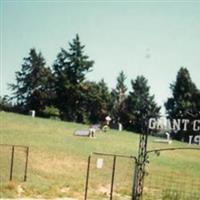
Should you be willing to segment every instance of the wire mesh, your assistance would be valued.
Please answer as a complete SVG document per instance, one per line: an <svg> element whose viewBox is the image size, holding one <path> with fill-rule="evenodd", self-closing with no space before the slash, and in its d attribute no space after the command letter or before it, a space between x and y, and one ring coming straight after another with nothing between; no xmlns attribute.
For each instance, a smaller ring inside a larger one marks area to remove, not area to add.
<svg viewBox="0 0 200 200"><path fill-rule="evenodd" d="M128 158L119 157L118 159L117 157L116 169L115 188L114 199L119 200L131 200L132 189L134 172L135 170L135 160Z"/></svg>
<svg viewBox="0 0 200 200"><path fill-rule="evenodd" d="M170 154L166 152L159 157L151 155L149 159L151 163L146 166L146 174L145 178L143 196L142 200L200 200L200 165L199 154L200 152L196 153L196 161L190 161L186 155L186 159L182 160L180 154L175 154ZM189 152L192 153L192 151Z"/></svg>
<svg viewBox="0 0 200 200"><path fill-rule="evenodd" d="M5 181L8 181L10 177L10 169L11 159L11 155L12 147L10 146L4 146L0 145L0 181L1 183Z"/></svg>
<svg viewBox="0 0 200 200"><path fill-rule="evenodd" d="M135 161L132 158L116 157L115 168L114 165L114 156L98 155L92 155L91 158L90 167L90 171L88 189L88 194L87 199L90 200L106 199L119 200L130 200L131 198L132 189L133 173ZM113 189L112 186L112 182L113 184Z"/></svg>
<svg viewBox="0 0 200 200"><path fill-rule="evenodd" d="M22 146L6 145L2 145L1 143L0 148L0 181L1 183L9 180L22 181L26 180L25 179L27 156L27 148L29 147Z"/></svg>
<svg viewBox="0 0 200 200"><path fill-rule="evenodd" d="M17 147L19 148L15 148L15 155L14 159L13 172L13 180L24 181L25 166L26 160L26 148L22 147Z"/></svg>

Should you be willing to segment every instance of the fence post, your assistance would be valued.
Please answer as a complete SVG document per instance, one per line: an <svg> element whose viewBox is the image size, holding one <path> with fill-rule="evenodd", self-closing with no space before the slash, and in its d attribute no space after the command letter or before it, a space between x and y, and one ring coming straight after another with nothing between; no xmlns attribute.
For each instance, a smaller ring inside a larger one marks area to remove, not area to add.
<svg viewBox="0 0 200 200"><path fill-rule="evenodd" d="M15 152L14 144L12 147L11 158L10 172L10 181L12 181L13 172L14 158L14 150Z"/></svg>
<svg viewBox="0 0 200 200"><path fill-rule="evenodd" d="M113 164L112 174L111 181L111 185L110 196L110 200L112 200L113 191L114 181L115 172L116 160L116 155L114 155Z"/></svg>
<svg viewBox="0 0 200 200"><path fill-rule="evenodd" d="M28 146L26 149L26 161L25 166L24 177L24 181L28 180L27 179L27 176L28 164L29 148Z"/></svg>
<svg viewBox="0 0 200 200"><path fill-rule="evenodd" d="M89 155L88 160L87 172L86 179L85 191L85 195L84 200L87 200L88 184L89 182L89 177L90 167L91 155Z"/></svg>
<svg viewBox="0 0 200 200"><path fill-rule="evenodd" d="M132 192L132 200L138 200L136 199L137 197L137 172L138 164L136 160L135 162L135 167L134 174L134 178Z"/></svg>
<svg viewBox="0 0 200 200"><path fill-rule="evenodd" d="M146 117L141 121L143 122L140 136L139 143L138 155L136 168L135 170L135 174L133 182L132 199L133 200L140 200L142 196L143 190L144 184L143 186L144 180L145 169L147 152L148 138L148 133L149 131L147 123L149 121L145 121L147 120L147 117Z"/></svg>

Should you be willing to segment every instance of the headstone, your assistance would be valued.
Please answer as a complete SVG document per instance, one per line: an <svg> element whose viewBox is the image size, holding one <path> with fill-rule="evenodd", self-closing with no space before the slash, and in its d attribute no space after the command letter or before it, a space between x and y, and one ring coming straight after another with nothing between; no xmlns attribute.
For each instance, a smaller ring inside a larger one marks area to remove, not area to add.
<svg viewBox="0 0 200 200"><path fill-rule="evenodd" d="M123 128L121 123L118 123L118 130L121 131L122 131Z"/></svg>
<svg viewBox="0 0 200 200"><path fill-rule="evenodd" d="M100 131L101 127L101 125L99 124L94 124L89 127L95 129L95 131Z"/></svg>
<svg viewBox="0 0 200 200"><path fill-rule="evenodd" d="M167 132L165 132L165 134L167 137L167 139L156 139L153 141L160 143L164 143L171 144L172 142L172 140L170 140L170 134Z"/></svg>
<svg viewBox="0 0 200 200"><path fill-rule="evenodd" d="M91 137L95 137L95 135L96 129L94 128L89 128L89 136Z"/></svg>
<svg viewBox="0 0 200 200"><path fill-rule="evenodd" d="M31 118L35 118L35 110L30 110L30 115L33 117Z"/></svg>
<svg viewBox="0 0 200 200"><path fill-rule="evenodd" d="M87 136L88 138L89 134L89 130L76 130L74 133L75 136Z"/></svg>
<svg viewBox="0 0 200 200"><path fill-rule="evenodd" d="M170 138L170 134L167 132L165 132L166 137L167 135L167 139L169 142Z"/></svg>
<svg viewBox="0 0 200 200"><path fill-rule="evenodd" d="M111 117L110 116L106 116L105 118L107 126L108 124L109 126L110 120L111 122Z"/></svg>

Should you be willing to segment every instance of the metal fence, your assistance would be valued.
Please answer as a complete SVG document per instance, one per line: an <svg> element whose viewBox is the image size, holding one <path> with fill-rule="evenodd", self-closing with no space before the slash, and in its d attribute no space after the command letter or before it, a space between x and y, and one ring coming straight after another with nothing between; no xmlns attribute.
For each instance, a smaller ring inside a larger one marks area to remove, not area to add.
<svg viewBox="0 0 200 200"><path fill-rule="evenodd" d="M144 174L145 174L143 188L143 192L139 199L146 200L200 200L200 159L200 148L169 148L167 149L155 149L146 153L146 162ZM139 164L136 157L112 154L96 153L92 153L88 158L88 162L85 192L85 200L93 199L98 200L104 200L108 199L113 200L128 200L135 199L133 192L133 178L135 181L136 167ZM193 154L192 160L190 162L189 156ZM173 161L178 157L178 162ZM177 152L183 150L183 154ZM172 149L174 153L169 153ZM184 156L179 157L180 155L184 155ZM197 159L194 159L195 155Z"/></svg>
<svg viewBox="0 0 200 200"><path fill-rule="evenodd" d="M200 159L199 161L200 155L200 151L193 151L183 152L185 158L179 158L179 163L172 162L181 154L176 154L176 149L173 154L169 154L169 152L165 151L161 152L160 157L158 152L155 154L149 154L149 159L150 163L146 165L145 174L143 194L142 200L200 200ZM190 162L189 158L192 152L194 157L195 155L197 160ZM162 168L158 167L162 165Z"/></svg>
<svg viewBox="0 0 200 200"><path fill-rule="evenodd" d="M92 153L88 158L88 163L86 180L85 191L85 200L93 199L98 200L106 199L113 200L126 200L131 199L132 187L133 177L136 158L132 156L119 155L115 154L96 153Z"/></svg>
<svg viewBox="0 0 200 200"><path fill-rule="evenodd" d="M16 145L0 144L0 182L6 181L11 180L9 181L15 180L22 181L26 181L27 179L28 161L29 151L29 147L20 145Z"/></svg>

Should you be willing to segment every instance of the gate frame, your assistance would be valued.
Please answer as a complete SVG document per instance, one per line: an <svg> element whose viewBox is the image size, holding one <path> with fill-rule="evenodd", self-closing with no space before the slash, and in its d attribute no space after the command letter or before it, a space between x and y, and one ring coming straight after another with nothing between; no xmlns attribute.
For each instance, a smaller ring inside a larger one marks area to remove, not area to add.
<svg viewBox="0 0 200 200"><path fill-rule="evenodd" d="M150 118L153 117L150 113L149 115L143 115L140 122L141 122L142 127L141 128L141 133L140 133L138 153L137 161L135 169L135 173L133 181L132 196L131 200L140 200L142 196L143 192L144 184L145 168L147 162L148 164L148 154L151 152L157 152L169 150L175 150L180 148L173 148L160 149L148 150L147 145L148 145L149 127L148 125L149 121ZM181 148L181 149L200 149L200 148L195 148L188 147L184 148Z"/></svg>
<svg viewBox="0 0 200 200"><path fill-rule="evenodd" d="M148 136L148 132L146 133L140 134L140 144L139 148L138 161L136 164L135 173L137 173L134 177L133 191L132 196L132 200L140 200L142 196L144 184L145 168L146 163L150 163L149 162L148 154L153 153L157 153L155 154L160 155L160 152L163 151L183 150L200 150L200 147L186 147L168 148L163 148L157 149L147 150Z"/></svg>
<svg viewBox="0 0 200 200"><path fill-rule="evenodd" d="M13 171L14 163L15 149L19 147L20 148L24 148L26 153L25 158L26 156L24 171L24 176L23 181L26 182L27 180L28 163L29 153L29 147L24 145L18 145L4 144L0 144L0 146L4 146L11 147L11 151L10 166L10 173L9 180L12 181L13 179Z"/></svg>
<svg viewBox="0 0 200 200"><path fill-rule="evenodd" d="M146 156L151 153L156 153L156 154L161 152L162 151L166 151L181 150L200 150L200 147L179 147L175 148L171 147L173 148L163 148L157 149L149 150L146 152Z"/></svg>
<svg viewBox="0 0 200 200"><path fill-rule="evenodd" d="M125 158L129 158L134 160L136 166L137 160L138 159L134 156L129 156L118 154L101 153L99 152L92 152L88 157L87 173L86 176L85 191L84 200L87 200L88 194L89 177L90 173L90 167L91 159L92 155L96 155L103 156L113 157L112 172L111 181L110 194L110 198L108 199L112 200L113 198L113 191L114 183L115 173L115 169L117 157ZM135 177L135 174L134 175Z"/></svg>
<svg viewBox="0 0 200 200"><path fill-rule="evenodd" d="M143 192L144 184L145 169L146 163L149 163L148 156L149 153L159 153L162 151L183 150L200 150L200 148L198 147L186 147L168 148L158 149L148 150L147 147L148 143L149 129L147 123L150 116L144 116L142 120L141 119L142 125L142 129L140 134L139 142L138 155L137 159L135 156L127 156L135 159L135 165L133 181L132 189L132 193L131 200L140 200L142 196ZM88 160L87 173L86 177L85 196L84 200L87 200L87 193L89 180L90 162L92 154L101 155L126 157L126 156L114 154L107 154L94 152L89 155ZM114 180L115 171L115 167L116 157L113 161L113 165L112 178L111 187L110 200L112 200L112 196Z"/></svg>
<svg viewBox="0 0 200 200"><path fill-rule="evenodd" d="M148 161L147 158L147 149L149 132L148 123L148 119L152 116L148 115L149 116L144 115L146 116L142 116L141 122L142 128L141 126L141 131L139 141L138 153L137 162L135 168L135 172L133 181L132 196L131 200L140 200L141 196L142 198L144 180L145 170L145 166Z"/></svg>

